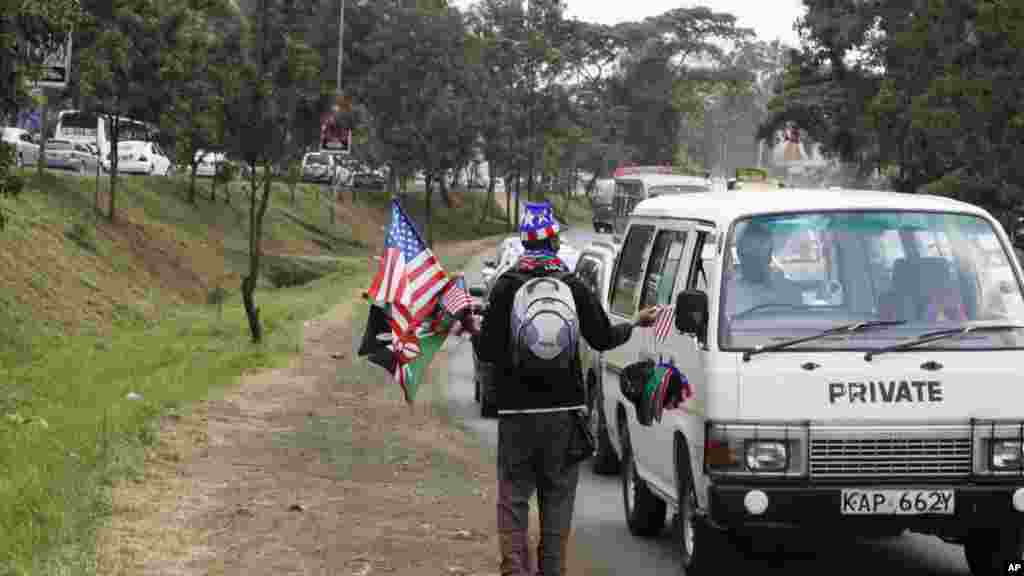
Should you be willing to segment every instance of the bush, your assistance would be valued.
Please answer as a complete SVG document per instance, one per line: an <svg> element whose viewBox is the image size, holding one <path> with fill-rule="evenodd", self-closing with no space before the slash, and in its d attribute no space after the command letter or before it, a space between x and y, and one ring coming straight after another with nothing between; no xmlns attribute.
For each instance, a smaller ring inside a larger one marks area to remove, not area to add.
<svg viewBox="0 0 1024 576"><path fill-rule="evenodd" d="M220 184L226 184L231 182L237 178L239 171L238 167L234 162L226 161L219 164L215 177L216 182Z"/></svg>
<svg viewBox="0 0 1024 576"><path fill-rule="evenodd" d="M74 221L65 231L65 236L82 248L90 252L96 253L96 241L93 229L85 225L79 221Z"/></svg>
<svg viewBox="0 0 1024 576"><path fill-rule="evenodd" d="M14 172L16 161L16 150L14 146L8 143L0 143L0 198L17 196L22 190L25 184L24 179L18 174ZM0 229L3 228L6 222L6 217L1 206L0 208Z"/></svg>

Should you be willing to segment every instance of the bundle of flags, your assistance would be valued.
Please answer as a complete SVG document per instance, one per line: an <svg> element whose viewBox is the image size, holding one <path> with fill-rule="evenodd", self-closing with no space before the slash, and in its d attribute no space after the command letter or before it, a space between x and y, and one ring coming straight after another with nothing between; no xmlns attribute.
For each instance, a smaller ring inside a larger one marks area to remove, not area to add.
<svg viewBox="0 0 1024 576"><path fill-rule="evenodd" d="M406 401L411 404L431 362L451 334L460 334L462 324L455 320L470 306L471 300L462 276L452 277L443 269L396 198L392 203L391 222L386 235L384 255L377 260L378 269L365 296L371 303L365 332L358 353L373 363L386 369L401 387Z"/></svg>
<svg viewBox="0 0 1024 576"><path fill-rule="evenodd" d="M689 399L693 397L693 390L686 377L672 362L659 361L650 372L640 399L637 405L637 419L640 424L650 426L654 421L661 422L664 410L679 408Z"/></svg>

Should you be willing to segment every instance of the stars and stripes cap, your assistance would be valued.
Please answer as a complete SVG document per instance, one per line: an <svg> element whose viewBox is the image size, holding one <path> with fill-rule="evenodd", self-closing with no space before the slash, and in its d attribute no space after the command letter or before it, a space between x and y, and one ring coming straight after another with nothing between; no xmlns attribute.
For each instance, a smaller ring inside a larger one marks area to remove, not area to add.
<svg viewBox="0 0 1024 576"><path fill-rule="evenodd" d="M528 241L541 240L553 237L559 233L560 227L554 217L553 208L549 202L536 203L530 201L525 205L520 227L521 241Z"/></svg>

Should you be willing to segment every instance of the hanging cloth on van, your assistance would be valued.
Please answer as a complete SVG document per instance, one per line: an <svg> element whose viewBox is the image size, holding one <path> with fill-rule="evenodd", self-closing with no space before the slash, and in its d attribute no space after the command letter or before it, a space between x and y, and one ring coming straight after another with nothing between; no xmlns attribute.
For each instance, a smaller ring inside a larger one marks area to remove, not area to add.
<svg viewBox="0 0 1024 576"><path fill-rule="evenodd" d="M660 361L656 364L650 363L647 377L644 383L642 392L635 402L638 423L645 426L651 426L655 421L660 422L665 409L677 409L687 400L693 397L693 390L684 374L670 362Z"/></svg>

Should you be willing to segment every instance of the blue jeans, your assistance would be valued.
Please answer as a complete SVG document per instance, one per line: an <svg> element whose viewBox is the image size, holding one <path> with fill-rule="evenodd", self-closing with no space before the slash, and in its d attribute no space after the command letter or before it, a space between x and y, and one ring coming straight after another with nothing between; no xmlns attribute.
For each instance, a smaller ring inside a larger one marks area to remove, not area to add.
<svg viewBox="0 0 1024 576"><path fill-rule="evenodd" d="M567 455L574 424L573 413L566 411L546 413L503 415L499 419L498 462L498 524L501 552L501 576L530 576L528 533L529 500L536 489L538 495L540 526L540 540L537 552L538 576L559 576L564 573L565 555L570 531L580 464L570 464Z"/></svg>

